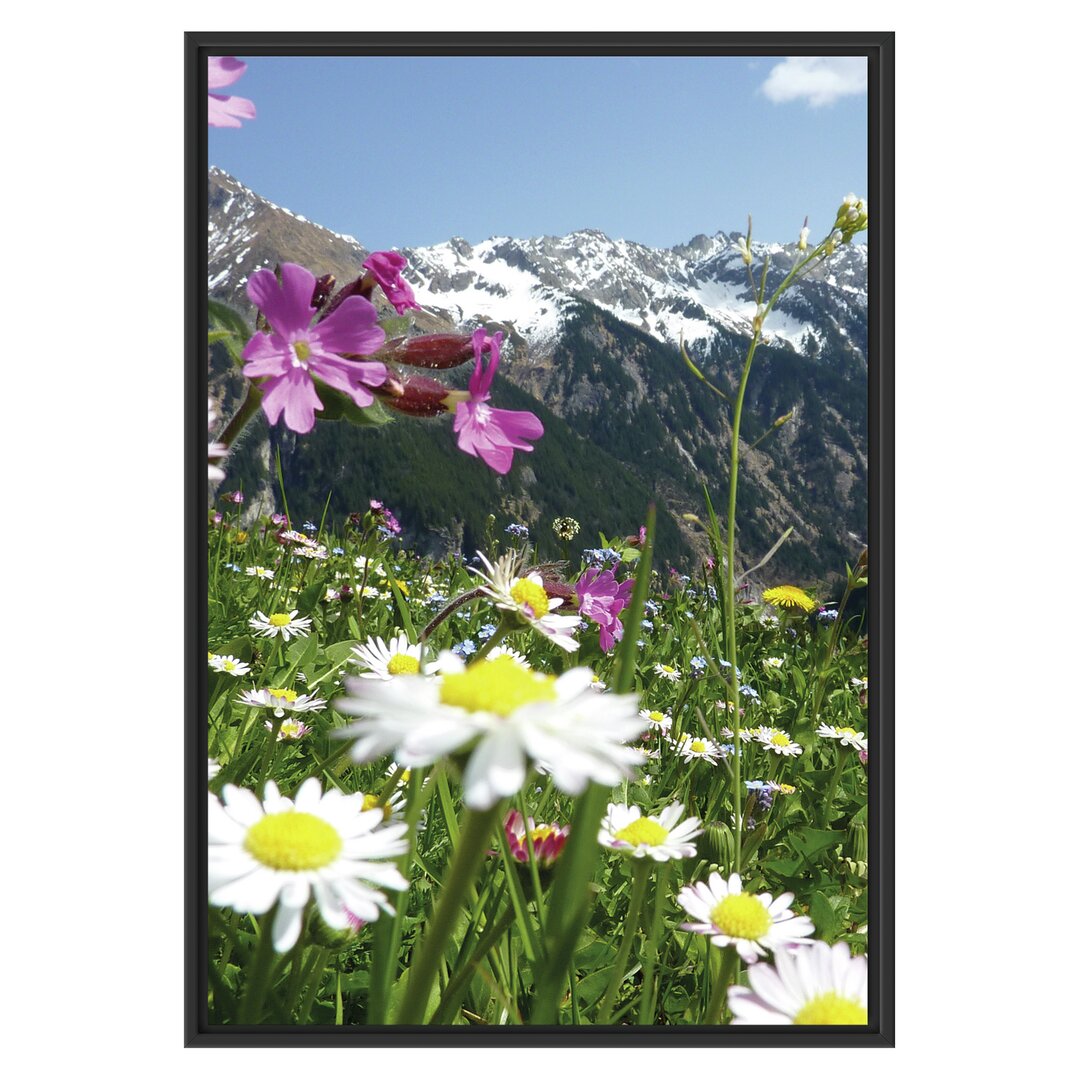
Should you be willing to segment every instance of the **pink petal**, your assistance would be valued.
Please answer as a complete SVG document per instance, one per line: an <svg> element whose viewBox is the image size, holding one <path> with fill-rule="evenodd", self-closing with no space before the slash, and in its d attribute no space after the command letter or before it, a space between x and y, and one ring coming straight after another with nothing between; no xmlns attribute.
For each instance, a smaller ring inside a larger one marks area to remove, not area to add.
<svg viewBox="0 0 1080 1080"><path fill-rule="evenodd" d="M249 378L284 374L291 368L292 352L280 336L257 333L248 341L241 356L247 361L243 369L243 374Z"/></svg>
<svg viewBox="0 0 1080 1080"><path fill-rule="evenodd" d="M330 316L317 324L310 334L310 341L327 353L351 353L368 356L379 349L385 341L385 332L377 325L378 315L373 303L361 297L351 296L341 303Z"/></svg>
<svg viewBox="0 0 1080 1080"><path fill-rule="evenodd" d="M218 57L210 56L208 60L208 89L218 89L230 85L243 75L247 67L246 63L234 57Z"/></svg>
<svg viewBox="0 0 1080 1080"><path fill-rule="evenodd" d="M520 440L540 438L545 432L540 420L531 412L493 409L490 426L497 429L506 444L522 450L532 450L531 446Z"/></svg>
<svg viewBox="0 0 1080 1080"><path fill-rule="evenodd" d="M318 354L312 356L310 367L311 372L327 385L348 394L359 407L366 407L372 403L374 397L366 387L370 386L379 386L385 381L387 373L385 365L380 362L352 362L335 357Z"/></svg>
<svg viewBox="0 0 1080 1080"><path fill-rule="evenodd" d="M303 267L290 263L284 263L281 267L281 284L270 269L258 269L248 281L247 292L250 300L258 307L275 331L288 341L301 332L307 331L314 313L311 302L316 280L313 274Z"/></svg>
<svg viewBox="0 0 1080 1080"><path fill-rule="evenodd" d="M208 126L238 128L242 126L240 121L244 119L254 119L256 115L254 103L248 99L240 97L227 97L220 95L208 94Z"/></svg>
<svg viewBox="0 0 1080 1080"><path fill-rule="evenodd" d="M263 409L270 423L275 424L283 411L286 426L297 433L304 434L312 429L315 421L314 410L323 407L308 372L298 367L289 370L286 374L268 381L264 386Z"/></svg>

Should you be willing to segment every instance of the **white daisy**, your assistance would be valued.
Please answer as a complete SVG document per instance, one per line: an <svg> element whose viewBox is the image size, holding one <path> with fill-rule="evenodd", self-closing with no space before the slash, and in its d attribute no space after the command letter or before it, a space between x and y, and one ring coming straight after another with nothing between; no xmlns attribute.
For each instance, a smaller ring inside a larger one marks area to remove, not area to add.
<svg viewBox="0 0 1080 1080"><path fill-rule="evenodd" d="M607 688L607 684L596 675L594 674L592 678L591 689L597 692L604 692Z"/></svg>
<svg viewBox="0 0 1080 1080"><path fill-rule="evenodd" d="M277 737L277 741L295 741L310 733L312 728L302 721L291 719L285 719L280 726ZM269 720L264 723L268 730L273 730L273 723Z"/></svg>
<svg viewBox="0 0 1080 1080"><path fill-rule="evenodd" d="M310 695L299 695L291 689L277 688L243 691L237 700L242 704L252 707L272 709L275 717L284 716L286 712L301 713L311 711L320 711L326 707L326 701Z"/></svg>
<svg viewBox="0 0 1080 1080"><path fill-rule="evenodd" d="M739 732L740 740L744 742L749 742L755 739L756 735L764 729L759 726L753 727L742 727ZM734 737L734 731L729 727L723 727L720 731L721 737L731 741Z"/></svg>
<svg viewBox="0 0 1080 1080"><path fill-rule="evenodd" d="M802 751L801 745L793 741L788 733L780 729L772 727L759 727L754 729L754 739L771 751L782 756L796 756L801 755Z"/></svg>
<svg viewBox="0 0 1080 1080"><path fill-rule="evenodd" d="M650 711L646 710L642 710L639 714L642 718L646 720L650 726L659 730L662 735L666 736L671 728L673 722L670 714L654 710Z"/></svg>
<svg viewBox="0 0 1080 1080"><path fill-rule="evenodd" d="M850 683L857 691L865 690L868 686L868 679L866 678L856 676L851 678Z"/></svg>
<svg viewBox="0 0 1080 1080"><path fill-rule="evenodd" d="M273 580L275 575L274 571L265 567L257 565L246 567L245 573L249 576L256 577L269 580Z"/></svg>
<svg viewBox="0 0 1080 1080"><path fill-rule="evenodd" d="M675 748L678 754L687 760L698 759L703 759L714 765L718 764L721 759L726 756L723 750L715 743L708 739L688 733L684 733L676 740L669 740Z"/></svg>
<svg viewBox="0 0 1080 1080"><path fill-rule="evenodd" d="M311 621L309 617L298 617L298 611L294 609L287 613L274 613L268 616L259 610L249 621L249 626L256 631L259 636L272 637L280 635L286 642L295 637L304 637L310 633Z"/></svg>
<svg viewBox="0 0 1080 1080"><path fill-rule="evenodd" d="M733 945L745 963L753 964L770 949L774 951L799 944L815 930L809 917L797 915L789 909L795 895L788 891L774 900L769 892L756 895L742 892L741 876L733 873L727 882L718 872L713 872L706 882L698 882L684 887L677 896L679 904L697 921L683 924L684 929L711 936L712 943L721 947Z"/></svg>
<svg viewBox="0 0 1080 1080"><path fill-rule="evenodd" d="M471 567L470 571L487 583L481 590L493 599L500 609L516 613L524 622L548 638L556 645L570 653L580 647L571 634L581 623L580 617L550 614L564 602L561 598L547 596L541 575L537 571L520 577L520 554L510 551L493 566L482 553L477 553L485 568L485 572Z"/></svg>
<svg viewBox="0 0 1080 1080"><path fill-rule="evenodd" d="M378 801L380 796L376 793L362 794L364 811L379 809L386 821L403 821L406 804L406 797L399 784L397 789L383 802Z"/></svg>
<svg viewBox="0 0 1080 1080"><path fill-rule="evenodd" d="M682 803L674 802L662 810L659 816L642 817L640 807L623 804L609 804L607 814L601 824L598 840L601 845L636 858L648 857L658 862L696 856L696 845L689 842L702 832L698 818L691 817L678 824L684 810Z"/></svg>
<svg viewBox="0 0 1080 1080"><path fill-rule="evenodd" d="M278 904L271 932L275 951L285 952L298 941L304 908L313 894L323 921L336 931L348 928L350 914L369 923L377 919L380 910L393 913L383 889L405 890L409 884L394 865L384 862L406 852L405 824L383 824L382 810L363 811L363 795L346 795L334 788L323 794L318 778L306 779L292 799L282 797L273 781L267 782L262 803L252 791L226 784L220 801L210 795L208 829L209 902L243 913L262 914Z"/></svg>
<svg viewBox="0 0 1080 1080"><path fill-rule="evenodd" d="M775 657L769 657L763 660L763 666L775 669L781 668L784 662L783 658Z"/></svg>
<svg viewBox="0 0 1080 1080"><path fill-rule="evenodd" d="M384 568L373 560L370 560L361 555L354 558L354 564L357 569L362 572L370 565L369 574L372 573L381 578L385 578L387 576Z"/></svg>
<svg viewBox="0 0 1080 1080"><path fill-rule="evenodd" d="M245 662L230 655L219 655L211 654L208 661L211 668L218 672L224 672L235 677L240 677L250 672L250 666Z"/></svg>
<svg viewBox="0 0 1080 1080"><path fill-rule="evenodd" d="M399 763L406 766L428 765L455 751L471 749L463 777L464 800L468 806L484 810L521 789L529 761L544 763L559 790L579 795L591 779L608 787L631 775L643 756L624 744L643 730L635 694L597 696L590 690L592 674L587 668L574 668L557 677L524 670L510 656L481 660L468 667L454 654L446 651L439 656L441 679L346 680L349 696L337 699L334 708L363 718L334 734L356 740L351 756L358 762L371 761L393 751Z"/></svg>
<svg viewBox="0 0 1080 1080"><path fill-rule="evenodd" d="M496 659L502 656L508 657L525 670L531 670L531 666L526 659L521 653L514 649L502 646L495 646L487 655L487 659L492 660Z"/></svg>
<svg viewBox="0 0 1080 1080"><path fill-rule="evenodd" d="M774 959L775 967L765 964L755 965L748 972L750 987L734 986L728 989L728 1003L733 1015L732 1025L760 1024L781 1025L839 1025L866 1026L868 1022L868 981L866 956L852 957L847 943L840 942L831 946L821 941L811 941L803 948L777 952Z"/></svg>
<svg viewBox="0 0 1080 1080"><path fill-rule="evenodd" d="M861 751L867 750L868 744L865 734L850 727L836 727L822 723L816 730L816 734L825 738L838 739L842 745L848 746Z"/></svg>
<svg viewBox="0 0 1080 1080"><path fill-rule="evenodd" d="M355 646L352 651L358 660L367 670L359 674L359 678L388 680L400 675L427 674L437 669L437 662L430 662L421 668L423 648L421 644L411 645L405 633L399 633L387 643L380 637L369 637L364 645Z"/></svg>
<svg viewBox="0 0 1080 1080"><path fill-rule="evenodd" d="M654 665L653 671L660 677L673 682L677 682L681 679L681 675L679 671L673 667L665 664L658 663Z"/></svg>

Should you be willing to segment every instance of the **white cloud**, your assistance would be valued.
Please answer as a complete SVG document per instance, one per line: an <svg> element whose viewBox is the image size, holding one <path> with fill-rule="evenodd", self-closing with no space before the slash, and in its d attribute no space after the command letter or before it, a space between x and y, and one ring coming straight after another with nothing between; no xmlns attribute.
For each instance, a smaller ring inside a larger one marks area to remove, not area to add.
<svg viewBox="0 0 1080 1080"><path fill-rule="evenodd" d="M830 105L842 97L865 93L867 85L867 60L863 57L789 57L772 68L761 89L770 100L779 104L804 99L812 107Z"/></svg>

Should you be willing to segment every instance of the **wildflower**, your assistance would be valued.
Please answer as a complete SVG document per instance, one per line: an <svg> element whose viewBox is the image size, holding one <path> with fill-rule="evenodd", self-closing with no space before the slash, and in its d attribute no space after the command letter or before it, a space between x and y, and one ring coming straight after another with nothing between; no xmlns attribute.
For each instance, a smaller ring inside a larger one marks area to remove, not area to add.
<svg viewBox="0 0 1080 1080"><path fill-rule="evenodd" d="M720 747L709 739L694 736L688 733L683 733L677 741L671 742L678 754L686 760L703 759L716 766L724 756Z"/></svg>
<svg viewBox="0 0 1080 1080"><path fill-rule="evenodd" d="M285 425L299 434L310 432L315 422L315 410L324 408L315 387L315 379L349 396L356 405L364 408L374 401L370 388L384 383L387 372L383 362L349 360L343 354L369 355L383 343L385 334L377 325L377 314L373 304L359 296L349 296L324 320L311 326L315 310L311 302L316 277L308 270L291 262L281 265L281 284L270 269L255 270L247 283L247 294L270 324L272 333L256 333L244 348L244 376L262 381L262 406L269 422L274 425L284 412Z"/></svg>
<svg viewBox="0 0 1080 1080"><path fill-rule="evenodd" d="M527 540L529 536L529 530L526 525L517 523L511 523L506 527L505 532L517 538Z"/></svg>
<svg viewBox="0 0 1080 1080"><path fill-rule="evenodd" d="M505 819L504 828L511 854L517 862L527 864L529 860L529 841L539 869L546 869L552 866L562 851L569 834L569 826L545 823L537 825L532 818L525 819L518 810L511 810Z"/></svg>
<svg viewBox="0 0 1080 1080"><path fill-rule="evenodd" d="M833 609L819 608L816 613L816 617L819 622L830 623L835 621L838 617L838 611Z"/></svg>
<svg viewBox="0 0 1080 1080"><path fill-rule="evenodd" d="M855 676L851 678L850 682L853 687L858 691L866 690L868 686L868 680L867 678Z"/></svg>
<svg viewBox="0 0 1080 1080"><path fill-rule="evenodd" d="M409 309L421 310L420 306L415 300L413 290L401 275L407 264L405 257L396 252L386 251L373 253L362 265L379 285L399 316Z"/></svg>
<svg viewBox="0 0 1080 1080"><path fill-rule="evenodd" d="M208 93L208 126L239 128L242 120L255 119L256 111L253 102L245 98ZM232 57L208 57L208 90L222 89L238 80L245 73L247 64Z"/></svg>
<svg viewBox="0 0 1080 1080"><path fill-rule="evenodd" d="M326 701L310 695L299 695L291 689L277 688L244 691L238 699L239 703L252 707L272 709L275 717L282 717L287 712L297 712L320 711L326 707Z"/></svg>
<svg viewBox="0 0 1080 1080"><path fill-rule="evenodd" d="M808 613L816 608L814 602L801 588L789 585L782 585L766 590L762 595L763 602L787 609L799 608Z"/></svg>
<svg viewBox="0 0 1080 1080"><path fill-rule="evenodd" d="M246 567L245 573L249 576L270 580L274 579L275 573L273 570L257 565Z"/></svg>
<svg viewBox="0 0 1080 1080"><path fill-rule="evenodd" d="M808 917L796 915L790 908L794 895L788 891L775 899L768 892L756 895L743 892L740 874L734 873L726 882L719 872L713 872L707 880L686 886L678 894L678 903L697 921L683 924L684 929L710 936L711 942L719 947L733 946L746 964L753 964L770 949L779 954L792 945L804 944L801 940L814 932L814 925Z"/></svg>
<svg viewBox="0 0 1080 1080"><path fill-rule="evenodd" d="M314 532L317 528L316 524L310 521L305 521L302 526L303 529L308 532Z"/></svg>
<svg viewBox="0 0 1080 1080"><path fill-rule="evenodd" d="M865 749L858 751L858 757L861 764L867 765L868 761L868 751Z"/></svg>
<svg viewBox="0 0 1080 1080"><path fill-rule="evenodd" d="M552 523L552 531L558 539L567 542L573 540L580 530L580 526L578 521L571 517L556 517Z"/></svg>
<svg viewBox="0 0 1080 1080"><path fill-rule="evenodd" d="M470 639L466 639L453 645L451 650L454 655L464 658L473 655L477 650L476 644Z"/></svg>
<svg viewBox="0 0 1080 1080"><path fill-rule="evenodd" d="M510 470L515 449L530 452L534 449L526 440L536 440L544 434L543 424L531 412L494 409L487 404L490 388L500 360L501 331L489 338L483 329L479 329L472 335L476 364L469 383L468 398L454 404L454 429L460 450L482 460L497 473L505 474ZM483 364L484 347L490 348L490 358L486 370Z"/></svg>
<svg viewBox="0 0 1080 1080"><path fill-rule="evenodd" d="M595 692L602 692L607 689L607 685L604 681L600 679L598 675L594 674L592 678L591 687Z"/></svg>
<svg viewBox="0 0 1080 1080"><path fill-rule="evenodd" d="M391 752L406 766L427 765L455 751L470 751L463 775L464 803L473 808L486 809L522 788L528 761L542 763L560 790L577 796L591 779L608 787L631 775L642 755L624 744L643 730L634 694L594 696L590 688L592 673L586 668L574 668L557 677L524 670L510 656L480 660L468 667L452 653L440 655L440 680L394 680L386 682L347 680L348 696L335 702L338 710L363 717L337 734L356 740L351 752L355 761L369 761Z"/></svg>
<svg viewBox="0 0 1080 1080"><path fill-rule="evenodd" d="M335 555L343 555L345 550L341 547L336 546L331 549L331 554Z"/></svg>
<svg viewBox="0 0 1080 1080"><path fill-rule="evenodd" d="M752 261L752 256L746 238L739 236L736 241L736 247L738 252L745 264L749 266Z"/></svg>
<svg viewBox="0 0 1080 1080"><path fill-rule="evenodd" d="M699 818L691 817L678 824L685 808L678 802L673 802L656 816L643 817L639 807L625 804L609 804L606 815L601 824L598 840L601 845L636 858L647 857L659 862L696 856L696 845L689 842L702 833Z"/></svg>
<svg viewBox="0 0 1080 1080"><path fill-rule="evenodd" d="M321 918L333 929L342 930L349 926L348 912L368 922L378 919L380 909L393 914L383 889L406 890L409 884L390 861L408 850L405 824L383 825L381 812L362 810L363 797L332 789L323 794L319 780L313 776L303 783L292 799L282 797L273 781L267 782L262 803L253 792L226 784L221 799L209 797L208 872L210 903L244 913L262 914L277 906L271 933L275 951L284 953L298 941L304 909L313 894Z"/></svg>
<svg viewBox="0 0 1080 1080"><path fill-rule="evenodd" d="M809 232L808 221L804 221L804 226L801 228L797 245L799 250L803 252L807 251Z"/></svg>
<svg viewBox="0 0 1080 1080"><path fill-rule="evenodd" d="M802 747L791 739L789 734L780 729L771 727L760 727L754 730L754 739L771 751L781 756L797 756L802 754Z"/></svg>
<svg viewBox="0 0 1080 1080"><path fill-rule="evenodd" d="M658 676L672 682L678 682L681 678L681 674L673 667L669 665L656 663L653 669Z"/></svg>
<svg viewBox="0 0 1080 1080"><path fill-rule="evenodd" d="M860 751L866 751L868 746L866 738L863 732L856 732L852 727L836 727L822 723L816 730L816 734L822 737L840 740L841 746L848 746Z"/></svg>
<svg viewBox="0 0 1080 1080"><path fill-rule="evenodd" d="M728 988L728 1004L733 1015L732 1025L840 1025L865 1026L868 1022L868 987L866 956L852 957L848 944L839 942L831 946L823 941L812 941L797 950L775 952L774 965L757 965L749 970L750 987L732 986Z"/></svg>
<svg viewBox="0 0 1080 1080"><path fill-rule="evenodd" d="M643 618L640 622L641 628L648 631L652 631L654 628L654 624L652 620Z"/></svg>
<svg viewBox="0 0 1080 1080"><path fill-rule="evenodd" d="M570 632L580 625L579 617L551 614L563 603L562 599L549 597L540 574L535 571L523 576L518 572L521 568L520 557L512 551L493 565L481 554L477 553L486 570L469 569L485 583L481 590L493 599L501 610L515 613L523 622L550 639L552 643L569 652L577 650L579 645Z"/></svg>
<svg viewBox="0 0 1080 1080"><path fill-rule="evenodd" d="M422 666L422 644L410 644L408 637L402 632L386 642L380 637L368 637L365 644L356 646L352 650L358 660L367 670L360 674L359 678L387 680L396 676L423 674L435 670L437 665L433 663Z"/></svg>
<svg viewBox="0 0 1080 1080"><path fill-rule="evenodd" d="M276 741L294 741L311 732L312 728L301 721L286 718L280 725ZM267 720L264 726L269 730L273 731L273 721Z"/></svg>
<svg viewBox="0 0 1080 1080"><path fill-rule="evenodd" d="M618 616L623 609L629 605L634 586L634 578L618 583L611 571L591 567L582 574L575 587L580 613L596 622L599 628L599 642L603 652L609 652L623 636L623 626Z"/></svg>
<svg viewBox="0 0 1080 1080"><path fill-rule="evenodd" d="M646 720L651 727L657 729L662 735L666 736L672 725L672 718L670 714L654 710L650 711L642 710L639 714L642 718Z"/></svg>
<svg viewBox="0 0 1080 1080"><path fill-rule="evenodd" d="M704 674L707 668L707 661L705 657L699 656L693 656L690 661L691 673L695 677L699 677Z"/></svg>
<svg viewBox="0 0 1080 1080"><path fill-rule="evenodd" d="M754 700L760 700L760 695L755 689L747 685L741 685L739 688L739 694Z"/></svg>
<svg viewBox="0 0 1080 1080"><path fill-rule="evenodd" d="M763 660L763 666L775 669L781 668L783 664L783 658L775 657L769 657Z"/></svg>
<svg viewBox="0 0 1080 1080"><path fill-rule="evenodd" d="M232 503L236 505L241 505L244 501L244 497L242 491L236 489L235 491L224 493L219 496L220 501Z"/></svg>
<svg viewBox="0 0 1080 1080"><path fill-rule="evenodd" d="M487 640L497 631L497 625L493 623L485 623L478 629L478 637L483 641Z"/></svg>
<svg viewBox="0 0 1080 1080"><path fill-rule="evenodd" d="M214 671L226 673L234 677L240 677L250 672L250 666L245 662L231 655L220 655L210 654L208 661L209 665Z"/></svg>
<svg viewBox="0 0 1080 1080"><path fill-rule="evenodd" d="M268 616L259 610L249 621L249 626L256 631L257 635L267 637L281 636L286 642L295 637L304 637L310 633L311 621L309 617L298 617L298 611L294 609L287 613L274 613Z"/></svg>

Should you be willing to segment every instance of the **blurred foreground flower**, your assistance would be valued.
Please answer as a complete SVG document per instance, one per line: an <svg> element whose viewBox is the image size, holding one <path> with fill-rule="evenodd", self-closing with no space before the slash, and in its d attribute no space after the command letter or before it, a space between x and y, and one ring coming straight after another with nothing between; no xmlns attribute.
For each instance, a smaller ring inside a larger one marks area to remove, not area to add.
<svg viewBox="0 0 1080 1080"><path fill-rule="evenodd" d="M242 120L255 118L256 112L253 102L245 98L208 93L208 126L239 128ZM230 85L241 77L248 66L234 57L208 57L208 90L220 89Z"/></svg>
<svg viewBox="0 0 1080 1080"><path fill-rule="evenodd" d="M338 931L350 926L348 912L367 922L377 920L380 910L393 914L383 889L405 890L409 883L389 861L407 851L405 824L385 824L382 809L362 810L364 795L345 795L334 788L323 793L317 777L304 781L293 799L282 797L273 781L267 782L262 803L253 792L226 784L220 800L210 795L208 829L209 902L243 913L262 914L278 904L271 931L275 951L285 952L298 941L304 908L313 895L323 921Z"/></svg>
<svg viewBox="0 0 1080 1080"><path fill-rule="evenodd" d="M728 1003L733 1015L732 1025L760 1024L783 1025L868 1025L868 982L866 957L851 957L849 946L842 942L831 946L821 941L811 941L805 948L777 952L773 966L762 964L752 967L749 972L750 987L733 986L728 989Z"/></svg>

